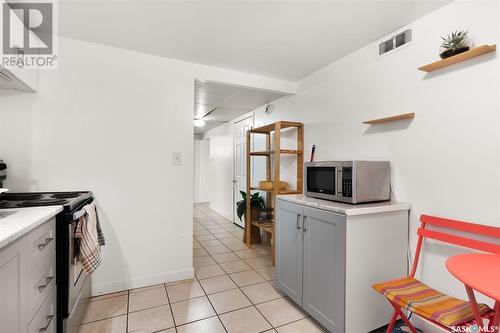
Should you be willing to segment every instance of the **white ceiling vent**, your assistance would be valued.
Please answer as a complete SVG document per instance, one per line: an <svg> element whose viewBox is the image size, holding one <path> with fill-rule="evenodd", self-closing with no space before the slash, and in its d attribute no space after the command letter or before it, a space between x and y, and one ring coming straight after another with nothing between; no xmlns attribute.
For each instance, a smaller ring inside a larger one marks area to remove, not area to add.
<svg viewBox="0 0 500 333"><path fill-rule="evenodd" d="M412 39L412 29L408 29L395 35L386 40L379 43L379 56L384 54L404 45L409 43Z"/></svg>

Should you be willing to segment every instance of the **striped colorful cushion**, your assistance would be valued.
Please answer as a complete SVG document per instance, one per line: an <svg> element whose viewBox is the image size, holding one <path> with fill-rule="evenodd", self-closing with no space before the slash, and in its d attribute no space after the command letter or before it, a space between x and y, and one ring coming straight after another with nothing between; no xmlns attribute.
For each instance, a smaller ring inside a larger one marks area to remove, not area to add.
<svg viewBox="0 0 500 333"><path fill-rule="evenodd" d="M448 327L457 326L468 322L474 319L470 303L444 294L428 286L416 279L408 277L400 279L376 284L372 287L382 294L392 302L414 313ZM479 304L480 313L484 314L490 311L489 307L484 304Z"/></svg>

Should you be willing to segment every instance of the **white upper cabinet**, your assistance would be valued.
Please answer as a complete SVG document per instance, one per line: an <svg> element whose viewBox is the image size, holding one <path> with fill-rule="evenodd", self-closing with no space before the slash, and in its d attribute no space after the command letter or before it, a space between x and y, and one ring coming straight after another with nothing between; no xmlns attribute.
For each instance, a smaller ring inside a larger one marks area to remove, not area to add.
<svg viewBox="0 0 500 333"><path fill-rule="evenodd" d="M36 92L38 89L38 69L7 69L1 66L0 67L0 89L10 89L28 92Z"/></svg>

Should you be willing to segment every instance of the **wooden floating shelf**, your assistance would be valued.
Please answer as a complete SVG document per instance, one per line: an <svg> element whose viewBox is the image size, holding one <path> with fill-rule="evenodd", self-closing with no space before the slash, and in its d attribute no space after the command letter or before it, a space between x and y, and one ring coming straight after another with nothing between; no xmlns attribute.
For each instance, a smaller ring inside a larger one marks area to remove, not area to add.
<svg viewBox="0 0 500 333"><path fill-rule="evenodd" d="M427 72L431 72L457 63L476 57L492 52L496 52L496 44L491 45L484 45L474 48L470 49L470 50L432 63L418 68L419 70Z"/></svg>
<svg viewBox="0 0 500 333"><path fill-rule="evenodd" d="M301 191L293 190L288 190L284 189L286 190L280 190L278 194L298 194L302 193ZM271 192L271 193L275 192L274 189L264 189L256 187L252 187L249 189L257 191Z"/></svg>
<svg viewBox="0 0 500 333"><path fill-rule="evenodd" d="M257 151L249 153L252 156L270 156L276 153L274 152L276 151ZM296 150L291 150L281 149L280 152L280 154L293 154L297 155L302 154L302 151Z"/></svg>
<svg viewBox="0 0 500 333"><path fill-rule="evenodd" d="M363 124L374 125L386 123L388 123L392 121L396 121L406 119L410 119L415 118L415 114L416 113L412 112L411 113L407 113L399 114L396 116L387 117L383 118L375 119L371 120L363 121Z"/></svg>
<svg viewBox="0 0 500 333"><path fill-rule="evenodd" d="M399 115L382 118L366 121L363 122L363 124L368 124L372 125L379 124L396 121L407 119L411 119L415 117L415 113L404 113L406 114L401 114Z"/></svg>

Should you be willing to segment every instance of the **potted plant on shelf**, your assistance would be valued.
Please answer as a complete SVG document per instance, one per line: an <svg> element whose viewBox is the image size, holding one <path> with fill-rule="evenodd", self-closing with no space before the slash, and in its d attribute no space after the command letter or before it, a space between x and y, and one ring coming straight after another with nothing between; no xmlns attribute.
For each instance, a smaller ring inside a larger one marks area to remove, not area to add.
<svg viewBox="0 0 500 333"><path fill-rule="evenodd" d="M265 208L265 203L263 197L257 192L250 195L251 218L258 216L258 211ZM242 200L238 201L236 205L237 205L237 215L240 220L243 221L242 218L246 213L247 197L247 193L243 191L239 191L242 197ZM252 238L252 243L260 243L260 229L256 226L252 225L251 229L252 235L251 240ZM243 238L243 242L247 241L246 240L246 233L244 233Z"/></svg>
<svg viewBox="0 0 500 333"><path fill-rule="evenodd" d="M468 30L463 30L459 31L452 31L447 37L441 37L443 41L441 46L440 58L445 59L458 54L468 51L470 48L468 36Z"/></svg>

